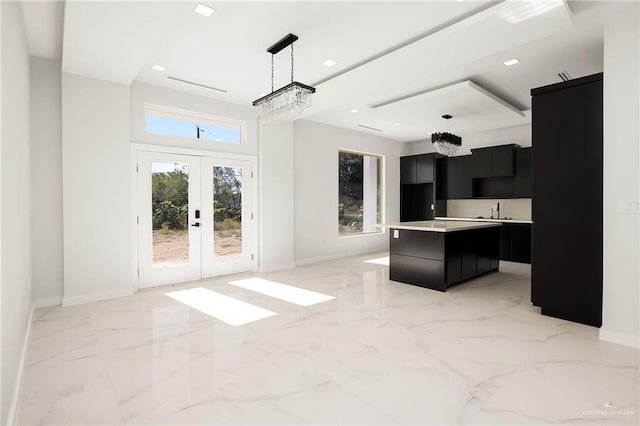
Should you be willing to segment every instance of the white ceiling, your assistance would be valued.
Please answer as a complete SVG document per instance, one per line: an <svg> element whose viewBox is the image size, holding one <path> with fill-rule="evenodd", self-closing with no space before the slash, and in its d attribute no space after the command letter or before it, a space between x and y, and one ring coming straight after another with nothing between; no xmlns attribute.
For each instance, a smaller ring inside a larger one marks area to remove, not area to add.
<svg viewBox="0 0 640 426"><path fill-rule="evenodd" d="M452 130L471 132L511 126L527 122L529 109L531 88L560 81L558 73L565 70L575 77L602 71L603 17L611 1L558 2L557 7L518 23L509 22L517 10L541 1L509 0L503 2L442 0L438 1L313 2L309 1L270 2L204 1L217 10L210 18L192 12L198 2L186 1L89 1L67 0L64 9L64 35L62 39L62 71L128 84L136 80L246 105L270 90L270 56L265 49L289 32L301 37L295 44L295 80L317 87L313 106L306 115L308 119L405 141L424 140L431 131L448 130L437 127L443 113L460 117L451 121ZM478 90L469 85L449 96L435 96L440 89L467 81L471 81L510 106L499 112L478 100ZM276 89L289 81L291 52L287 49L276 55ZM37 46L36 18L25 12L30 45ZM226 93L169 80L167 75L226 90ZM520 59L520 64L507 68L502 62L513 57ZM329 57L338 63L329 69L321 63ZM152 71L153 63L167 66L166 72ZM361 128L359 124L381 129L382 133ZM401 99L385 106L376 106Z"/></svg>

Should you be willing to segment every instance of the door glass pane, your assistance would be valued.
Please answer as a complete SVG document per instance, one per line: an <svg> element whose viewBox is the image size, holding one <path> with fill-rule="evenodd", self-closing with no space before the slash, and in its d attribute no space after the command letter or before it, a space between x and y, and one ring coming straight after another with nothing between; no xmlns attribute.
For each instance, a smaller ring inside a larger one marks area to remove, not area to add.
<svg viewBox="0 0 640 426"><path fill-rule="evenodd" d="M167 162L152 162L152 209L153 257L153 268L159 268L184 264L189 262L188 213L188 197L189 173L187 164Z"/></svg>
<svg viewBox="0 0 640 426"><path fill-rule="evenodd" d="M213 166L213 196L214 236L213 240L214 248L214 257L230 257L242 255L242 169L239 167L229 167Z"/></svg>

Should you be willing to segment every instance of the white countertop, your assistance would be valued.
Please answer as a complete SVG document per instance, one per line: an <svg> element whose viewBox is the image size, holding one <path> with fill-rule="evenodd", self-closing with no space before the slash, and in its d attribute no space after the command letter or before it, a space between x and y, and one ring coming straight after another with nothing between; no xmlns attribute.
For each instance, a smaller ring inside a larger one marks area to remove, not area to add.
<svg viewBox="0 0 640 426"><path fill-rule="evenodd" d="M500 222L491 221L484 223L477 221L459 221L437 220L431 220L425 221L404 222L385 225L386 228L424 231L443 232L449 232L492 227L502 226Z"/></svg>
<svg viewBox="0 0 640 426"><path fill-rule="evenodd" d="M436 220L451 221L462 221L485 222L491 222L510 223L514 223L533 224L533 221L529 220L515 219L501 219L479 218L467 218L445 217L436 217Z"/></svg>

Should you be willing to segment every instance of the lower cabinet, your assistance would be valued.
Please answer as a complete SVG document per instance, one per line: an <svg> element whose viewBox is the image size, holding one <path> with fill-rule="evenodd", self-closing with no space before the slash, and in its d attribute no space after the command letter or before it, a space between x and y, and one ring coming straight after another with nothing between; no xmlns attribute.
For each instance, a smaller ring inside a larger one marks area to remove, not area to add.
<svg viewBox="0 0 640 426"><path fill-rule="evenodd" d="M434 184L430 183L424 183L422 184L401 184L400 201L400 218L401 222L433 220L435 212L434 192L433 188Z"/></svg>
<svg viewBox="0 0 640 426"><path fill-rule="evenodd" d="M531 224L509 223L504 223L500 230L500 260L531 264Z"/></svg>
<svg viewBox="0 0 640 426"><path fill-rule="evenodd" d="M531 263L531 224L515 224L511 224L511 261L523 263Z"/></svg>

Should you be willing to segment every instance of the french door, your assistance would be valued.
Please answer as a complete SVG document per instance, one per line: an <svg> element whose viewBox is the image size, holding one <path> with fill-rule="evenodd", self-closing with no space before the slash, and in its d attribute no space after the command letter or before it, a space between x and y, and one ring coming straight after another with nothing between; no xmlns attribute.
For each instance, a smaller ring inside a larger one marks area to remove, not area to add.
<svg viewBox="0 0 640 426"><path fill-rule="evenodd" d="M196 280L213 276L250 270L255 268L256 262L253 255L252 162L248 160L151 152L137 152L138 206L138 246L139 288Z"/></svg>

